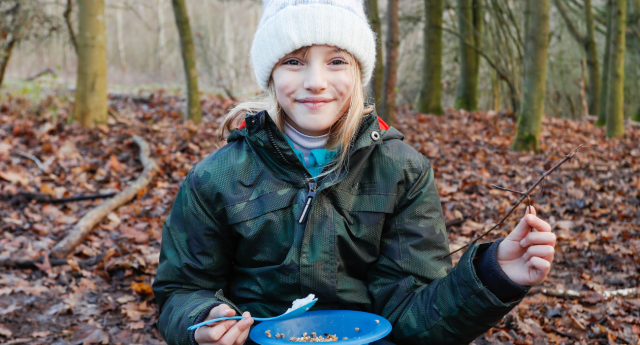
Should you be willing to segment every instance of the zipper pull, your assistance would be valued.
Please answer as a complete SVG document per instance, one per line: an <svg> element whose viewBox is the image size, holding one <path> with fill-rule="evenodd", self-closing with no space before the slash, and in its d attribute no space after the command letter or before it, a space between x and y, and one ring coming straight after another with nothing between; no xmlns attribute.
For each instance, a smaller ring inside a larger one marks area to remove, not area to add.
<svg viewBox="0 0 640 345"><path fill-rule="evenodd" d="M309 191L301 214L298 221L301 224L305 222L307 218L309 213L312 200L315 195L316 187L316 183L314 182L309 182Z"/></svg>

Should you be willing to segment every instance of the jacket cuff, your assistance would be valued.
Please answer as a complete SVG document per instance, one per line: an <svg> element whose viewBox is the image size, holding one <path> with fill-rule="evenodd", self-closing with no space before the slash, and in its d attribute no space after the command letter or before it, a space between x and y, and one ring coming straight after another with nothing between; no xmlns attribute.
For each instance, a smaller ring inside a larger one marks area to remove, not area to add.
<svg viewBox="0 0 640 345"><path fill-rule="evenodd" d="M208 315L211 310L217 306L223 304L219 302L215 302L202 309L202 310L195 319L193 323L194 325L204 321ZM190 334L191 344L194 345L198 345L198 344L195 339L195 330L192 330Z"/></svg>
<svg viewBox="0 0 640 345"><path fill-rule="evenodd" d="M497 253L498 247L505 238L501 238L491 244L486 250L475 257L473 263L478 277L484 286L502 302L506 303L515 301L524 297L531 287L529 286L523 286L512 281L502 269L497 260Z"/></svg>

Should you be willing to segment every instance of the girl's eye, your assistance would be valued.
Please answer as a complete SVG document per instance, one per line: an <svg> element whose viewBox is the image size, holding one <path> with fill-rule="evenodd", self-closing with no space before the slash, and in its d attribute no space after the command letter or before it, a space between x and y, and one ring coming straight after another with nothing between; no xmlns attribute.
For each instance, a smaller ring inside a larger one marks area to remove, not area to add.
<svg viewBox="0 0 640 345"><path fill-rule="evenodd" d="M330 63L334 65L338 65L349 64L346 61L340 60L334 60ZM336 63L337 62L339 63Z"/></svg>
<svg viewBox="0 0 640 345"><path fill-rule="evenodd" d="M295 60L288 60L282 63L286 65L289 64L291 62L295 62L295 64L290 64L293 65L298 65L299 61Z"/></svg>

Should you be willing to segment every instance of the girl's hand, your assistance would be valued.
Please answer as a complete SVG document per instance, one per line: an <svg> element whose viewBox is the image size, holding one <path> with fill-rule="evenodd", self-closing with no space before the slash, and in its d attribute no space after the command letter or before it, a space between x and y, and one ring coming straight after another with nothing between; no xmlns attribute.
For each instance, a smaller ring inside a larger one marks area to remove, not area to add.
<svg viewBox="0 0 640 345"><path fill-rule="evenodd" d="M214 323L200 327L195 331L195 340L200 345L243 345L249 335L250 327L253 323L250 313L248 311L243 313L243 320L227 320ZM214 307L204 321L217 318L235 316L235 311L225 304Z"/></svg>
<svg viewBox="0 0 640 345"><path fill-rule="evenodd" d="M549 271L554 255L554 248L556 240L556 235L552 233L550 225L536 216L536 212L533 207L529 207L527 214L510 234L500 244L497 251L497 260L503 270L512 281L523 286L531 286L539 284L545 279ZM537 232L531 230L533 227Z"/></svg>

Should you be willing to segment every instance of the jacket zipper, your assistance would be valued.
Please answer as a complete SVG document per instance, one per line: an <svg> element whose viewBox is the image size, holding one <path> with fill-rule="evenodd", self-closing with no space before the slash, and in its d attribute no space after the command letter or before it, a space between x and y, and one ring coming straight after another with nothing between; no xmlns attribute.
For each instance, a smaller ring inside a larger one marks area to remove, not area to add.
<svg viewBox="0 0 640 345"><path fill-rule="evenodd" d="M317 186L316 182L306 170L302 172L306 175L304 176L311 180L308 182L309 190L307 196L304 203L302 211L298 219L298 223L302 224L306 221L310 213L310 210L313 199L315 197ZM294 164L288 160L284 154L276 144L275 140L270 129L266 125L264 128L266 129L267 135L272 145L276 150L282 159L289 164ZM354 136L355 138L359 135L366 118L369 115L366 115L362 120ZM263 124L261 118L259 121ZM349 150L351 149L351 145L349 145Z"/></svg>
<svg viewBox="0 0 640 345"><path fill-rule="evenodd" d="M312 200L314 198L316 190L316 185L315 181L311 181L310 183L309 181L309 191L306 198L306 202L305 203L301 214L298 220L300 224L304 223L308 217L309 212Z"/></svg>
<svg viewBox="0 0 640 345"><path fill-rule="evenodd" d="M317 187L316 182L309 173L305 170L303 172L305 176L310 179L308 184L309 188L309 191L305 200L302 211L297 221L301 224L305 222L308 217L312 201L315 195L316 187ZM288 160L284 154L277 145L270 129L266 125L265 127L268 138L272 145L276 150L282 159L289 164L294 164Z"/></svg>

